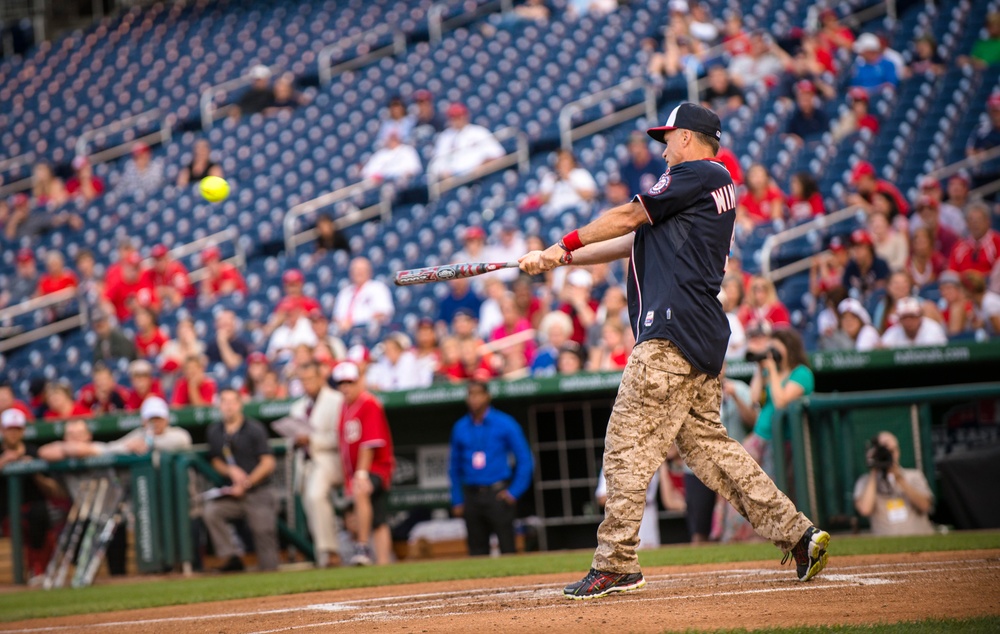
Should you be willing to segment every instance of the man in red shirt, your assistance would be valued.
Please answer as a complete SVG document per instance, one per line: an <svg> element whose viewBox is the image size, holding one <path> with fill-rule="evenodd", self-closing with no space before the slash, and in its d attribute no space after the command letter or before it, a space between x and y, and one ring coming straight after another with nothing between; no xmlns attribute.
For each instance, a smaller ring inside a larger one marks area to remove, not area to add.
<svg viewBox="0 0 1000 634"><path fill-rule="evenodd" d="M72 418L89 417L93 414L87 407L74 401L70 387L62 383L48 383L45 389L45 397L46 409L43 413L44 420L67 420Z"/></svg>
<svg viewBox="0 0 1000 634"><path fill-rule="evenodd" d="M104 194L105 186L102 180L93 174L92 168L86 156L76 156L72 162L74 176L67 181L65 185L66 192L73 197L79 197L89 202Z"/></svg>
<svg viewBox="0 0 1000 634"><path fill-rule="evenodd" d="M5 383L0 383L0 413L8 409L15 409L22 412L25 416L28 423L34 422L34 414L27 404L15 398L14 392L12 387Z"/></svg>
<svg viewBox="0 0 1000 634"><path fill-rule="evenodd" d="M202 281L200 290L201 294L213 298L221 298L236 292L247 293L246 283L242 275L235 266L221 261L221 253L217 246L209 246L201 253L202 265L208 269L208 276Z"/></svg>
<svg viewBox="0 0 1000 634"><path fill-rule="evenodd" d="M215 382L205 374L205 359L199 355L191 355L185 360L183 368L183 375L175 384L170 406L210 406L214 401L217 389Z"/></svg>
<svg viewBox="0 0 1000 634"><path fill-rule="evenodd" d="M159 311L159 299L153 286L140 273L141 258L137 252L133 251L126 255L125 260L120 263L120 271L116 279L108 281L105 290L105 298L113 307L119 322L124 321L131 317L136 306L145 306L155 313Z"/></svg>
<svg viewBox="0 0 1000 634"><path fill-rule="evenodd" d="M990 227L990 212L988 206L980 201L970 205L966 215L969 236L956 244L951 251L949 261L949 268L960 273L967 271L977 271L988 277L1000 257L1000 235Z"/></svg>
<svg viewBox="0 0 1000 634"><path fill-rule="evenodd" d="M46 266L46 273L40 278L37 292L37 296L42 296L54 293L67 288L75 288L78 284L77 278L73 272L65 268L65 264L63 256L60 252L53 250L48 252L45 258Z"/></svg>
<svg viewBox="0 0 1000 634"><path fill-rule="evenodd" d="M855 187L856 192L848 196L848 204L858 205L864 208L867 212L871 213L872 200L875 193L885 193L892 197L900 213L905 216L910 214L910 206L896 186L884 180L877 178L874 166L870 162L862 161L856 164L851 175L851 184Z"/></svg>
<svg viewBox="0 0 1000 634"><path fill-rule="evenodd" d="M116 383L113 375L109 368L102 363L95 363L92 372L92 383L88 384L81 388L77 400L77 404L95 415L121 411L125 410L128 397L127 391Z"/></svg>
<svg viewBox="0 0 1000 634"><path fill-rule="evenodd" d="M152 364L144 359L138 359L129 364L128 372L130 379L131 387L128 391L125 408L129 411L138 411L146 397L153 396L164 398L164 394L159 379L154 377Z"/></svg>
<svg viewBox="0 0 1000 634"><path fill-rule="evenodd" d="M294 324L298 317L293 319L288 316L293 314L299 316L308 315L314 311L321 311L321 307L318 301L303 294L304 276L298 269L290 269L283 274L282 279L284 287L285 295L275 308L273 315L264 329L265 334L270 334L287 320Z"/></svg>
<svg viewBox="0 0 1000 634"><path fill-rule="evenodd" d="M563 300L558 309L571 317L573 324L573 332L570 338L581 346L585 344L587 330L596 322L596 312L601 304L591 297L591 292L593 285L593 277L589 272L583 269L575 269L566 275L564 286L561 295Z"/></svg>
<svg viewBox="0 0 1000 634"><path fill-rule="evenodd" d="M347 493L353 497L357 521L357 552L349 562L354 565L386 564L390 562L391 536L387 522L387 494L395 464L392 440L387 420L381 404L371 393L367 392L357 366L350 362L342 362L333 369L332 379L344 396L340 427L340 450ZM374 545L374 558L369 543L370 538Z"/></svg>
<svg viewBox="0 0 1000 634"><path fill-rule="evenodd" d="M122 274L122 267L131 254L136 253L137 255L137 250L130 238L124 238L119 242L117 251L118 255L117 260L108 266L105 273L105 286L112 286L121 280Z"/></svg>
<svg viewBox="0 0 1000 634"><path fill-rule="evenodd" d="M166 247L161 244L153 246L151 254L154 260L153 266L143 272L143 281L155 289L158 296L169 301L172 306L176 307L181 305L185 299L195 295L195 290L189 279L189 273L182 263L171 258Z"/></svg>

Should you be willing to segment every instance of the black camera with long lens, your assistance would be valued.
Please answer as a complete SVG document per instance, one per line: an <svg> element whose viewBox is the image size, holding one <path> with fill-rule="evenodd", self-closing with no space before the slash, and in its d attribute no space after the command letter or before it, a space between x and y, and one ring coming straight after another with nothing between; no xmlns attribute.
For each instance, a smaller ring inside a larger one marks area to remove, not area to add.
<svg viewBox="0 0 1000 634"><path fill-rule="evenodd" d="M894 461L892 451L887 447L879 442L877 436L870 441L871 450L868 455L868 468L872 469L876 469L886 474L892 468Z"/></svg>
<svg viewBox="0 0 1000 634"><path fill-rule="evenodd" d="M782 354L778 349L772 346L763 351L759 352L747 351L745 358L746 362L753 363L760 363L769 357L773 358L776 364L780 365L782 360Z"/></svg>

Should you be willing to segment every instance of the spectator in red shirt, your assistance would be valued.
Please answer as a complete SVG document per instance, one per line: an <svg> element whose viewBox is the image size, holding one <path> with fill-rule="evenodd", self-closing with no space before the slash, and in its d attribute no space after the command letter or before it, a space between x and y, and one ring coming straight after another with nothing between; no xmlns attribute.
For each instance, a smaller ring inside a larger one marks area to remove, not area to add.
<svg viewBox="0 0 1000 634"><path fill-rule="evenodd" d="M195 295L195 290L189 279L189 274L185 266L180 262L171 258L165 245L159 244L152 247L151 254L154 260L152 267L146 269L143 273L144 282L155 289L158 296L167 301L174 307L179 307L184 300Z"/></svg>
<svg viewBox="0 0 1000 634"><path fill-rule="evenodd" d="M205 374L205 361L203 355L190 355L184 362L183 375L175 384L170 406L208 406L214 402L217 390L215 382Z"/></svg>
<svg viewBox="0 0 1000 634"><path fill-rule="evenodd" d="M95 363L92 372L92 383L88 384L81 388L77 402L78 405L84 408L90 413L97 415L125 410L128 397L127 391L116 384L114 377L110 369L102 363Z"/></svg>
<svg viewBox="0 0 1000 634"><path fill-rule="evenodd" d="M570 339L581 345L585 344L587 329L596 322L596 312L600 306L599 302L591 297L593 281L592 275L584 269L574 269L566 275L565 282L561 293L562 302L558 309L570 316L573 322L573 333Z"/></svg>
<svg viewBox="0 0 1000 634"><path fill-rule="evenodd" d="M790 325L790 316L788 310L779 300L773 283L767 278L760 276L755 276L751 282L747 301L739 310L737 315L746 330L758 328L765 322L773 326Z"/></svg>
<svg viewBox="0 0 1000 634"><path fill-rule="evenodd" d="M738 159L733 151L726 147L721 147L715 158L725 165L730 174L734 184L738 187L743 185L744 181L743 171Z"/></svg>
<svg viewBox="0 0 1000 634"><path fill-rule="evenodd" d="M105 278L104 283L105 287L113 286L121 280L122 276L122 269L126 261L130 259L133 253L138 254L136 247L130 238L125 238L119 241L117 252L117 260L108 266L105 272Z"/></svg>
<svg viewBox="0 0 1000 634"><path fill-rule="evenodd" d="M234 265L221 261L221 253L218 247L210 246L203 251L201 255L202 264L208 269L208 276L202 281L200 291L202 295L215 299L225 297L237 292L245 294L247 290L246 283L242 275Z"/></svg>
<svg viewBox="0 0 1000 634"><path fill-rule="evenodd" d="M136 350L139 356L148 359L155 359L160 353L169 340L165 334L159 329L155 315L148 309L144 307L138 307L134 315L136 330L134 340Z"/></svg>
<svg viewBox="0 0 1000 634"><path fill-rule="evenodd" d="M527 331L532 329L531 324L520 310L512 293L506 293L500 298L499 305L503 321L491 334L490 341L495 341ZM531 338L522 344L519 350L523 356L523 363L520 367L528 367L533 360L535 351L535 343Z"/></svg>
<svg viewBox="0 0 1000 634"><path fill-rule="evenodd" d="M544 314L542 309L541 300L533 293L531 281L527 276L521 276L512 283L512 289L517 307L526 317L533 328L537 328Z"/></svg>
<svg viewBox="0 0 1000 634"><path fill-rule="evenodd" d="M51 249L45 257L46 269L46 274L42 275L38 284L37 296L42 296L54 293L69 288L75 288L78 283L76 276L73 272L65 268L65 263L62 253Z"/></svg>
<svg viewBox="0 0 1000 634"><path fill-rule="evenodd" d="M159 298L148 280L144 280L140 270L141 258L137 252L133 251L127 255L125 261L121 263L120 278L112 282L110 280L105 288L105 298L112 306L120 323L129 319L137 307L146 307L155 312L159 311Z"/></svg>
<svg viewBox="0 0 1000 634"><path fill-rule="evenodd" d="M940 220L940 212L938 203L933 199L922 195L918 200L916 206L916 212L921 221L922 227L929 229L933 238L934 250L947 259L956 245L959 241L959 236L946 227Z"/></svg>
<svg viewBox="0 0 1000 634"><path fill-rule="evenodd" d="M990 211L986 204L981 202L977 202L970 205L966 214L969 236L956 244L951 251L949 261L949 269L962 273L968 271L977 271L988 277L1000 256L1000 234L990 228Z"/></svg>
<svg viewBox="0 0 1000 634"><path fill-rule="evenodd" d="M297 269L288 269L282 276L282 280L285 294L282 300L277 305L271 318L264 329L265 334L269 335L285 321L287 316L292 313L302 316L307 315L314 311L320 311L321 307L318 301L304 294L303 289L305 279L303 273Z"/></svg>
<svg viewBox="0 0 1000 634"><path fill-rule="evenodd" d="M139 359L130 363L128 369L131 386L127 393L126 404L126 409L130 411L138 411L146 397L153 396L164 398L164 393L159 379L154 377L153 367L151 363L144 359Z"/></svg>
<svg viewBox="0 0 1000 634"><path fill-rule="evenodd" d="M755 226L783 218L784 201L785 196L773 181L766 168L760 164L753 164L747 172L746 185L746 190L740 197L737 207L737 222L747 234L752 231Z"/></svg>
<svg viewBox="0 0 1000 634"><path fill-rule="evenodd" d="M387 495L395 465L392 438L384 411L377 398L367 392L357 366L349 362L343 362L334 368L332 378L344 396L339 433L345 489L353 497L357 523L357 535L358 551L349 562L353 565L389 564L392 542L387 520ZM370 538L374 546L374 555L369 544Z"/></svg>
<svg viewBox="0 0 1000 634"><path fill-rule="evenodd" d="M0 413L8 409L16 409L24 414L29 423L34 421L34 414L27 404L15 398L14 392L12 387L5 383L0 383Z"/></svg>
<svg viewBox="0 0 1000 634"><path fill-rule="evenodd" d="M62 383L49 383L45 389L45 400L46 408L43 413L43 419L48 420L66 420L71 418L88 417L92 415L91 411L83 405L74 401L70 387Z"/></svg>
<svg viewBox="0 0 1000 634"><path fill-rule="evenodd" d="M790 193L786 200L786 204L789 210L790 218L794 221L803 221L818 216L824 215L825 211L824 202L817 183L809 172L798 172L791 177L790 184Z"/></svg>
<svg viewBox="0 0 1000 634"><path fill-rule="evenodd" d="M78 197L88 202L92 201L104 193L105 186L102 180L94 175L89 160L84 156L76 156L71 163L75 174L65 183L65 191L72 197Z"/></svg>
<svg viewBox="0 0 1000 634"><path fill-rule="evenodd" d="M861 206L869 214L872 209L872 200L876 192L881 192L892 196L900 213L908 216L911 208L896 186L884 180L877 178L874 166L870 162L860 161L854 167L851 177L851 183L857 191L848 196L848 204Z"/></svg>
<svg viewBox="0 0 1000 634"><path fill-rule="evenodd" d="M827 50L832 55L836 53L838 49L846 49L850 50L854 42L855 38L851 29L840 23L837 13L832 9L827 9L821 12L820 17L821 29L817 36L819 46Z"/></svg>

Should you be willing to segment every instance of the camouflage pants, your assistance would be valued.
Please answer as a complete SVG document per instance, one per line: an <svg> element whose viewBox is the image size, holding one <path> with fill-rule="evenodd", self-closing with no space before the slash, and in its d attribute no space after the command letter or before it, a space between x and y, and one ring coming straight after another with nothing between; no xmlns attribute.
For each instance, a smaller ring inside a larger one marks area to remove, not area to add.
<svg viewBox="0 0 1000 634"><path fill-rule="evenodd" d="M632 573L640 571L636 550L647 485L675 439L685 461L703 483L723 496L752 524L757 533L784 551L791 549L811 523L775 485L739 443L729 437L720 420L721 388L720 380L693 369L674 344L666 340L648 340L637 345L630 356L610 419L605 442L604 467L607 483L606 517L598 529L598 545L591 567L605 572Z"/></svg>

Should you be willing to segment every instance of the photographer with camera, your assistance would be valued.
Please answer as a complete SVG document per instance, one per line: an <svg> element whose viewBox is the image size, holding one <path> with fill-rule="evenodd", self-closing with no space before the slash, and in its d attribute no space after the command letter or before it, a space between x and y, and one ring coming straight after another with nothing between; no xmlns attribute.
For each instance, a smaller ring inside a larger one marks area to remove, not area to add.
<svg viewBox="0 0 1000 634"><path fill-rule="evenodd" d="M861 516L869 518L873 535L913 535L934 534L934 529L928 517L933 505L933 495L923 473L917 469L902 468L899 463L900 452L898 439L891 432L881 431L871 441L866 456L869 473L862 475L855 484L854 497L856 509Z"/></svg>
<svg viewBox="0 0 1000 634"><path fill-rule="evenodd" d="M814 392L815 382L801 336L791 328L775 329L768 339L756 336L749 340L746 360L756 364L750 386L753 402L763 402L752 434L745 439L744 444L750 454L755 457L762 468L770 477L774 477L773 449L771 445L773 419L777 411L785 409L788 405Z"/></svg>

